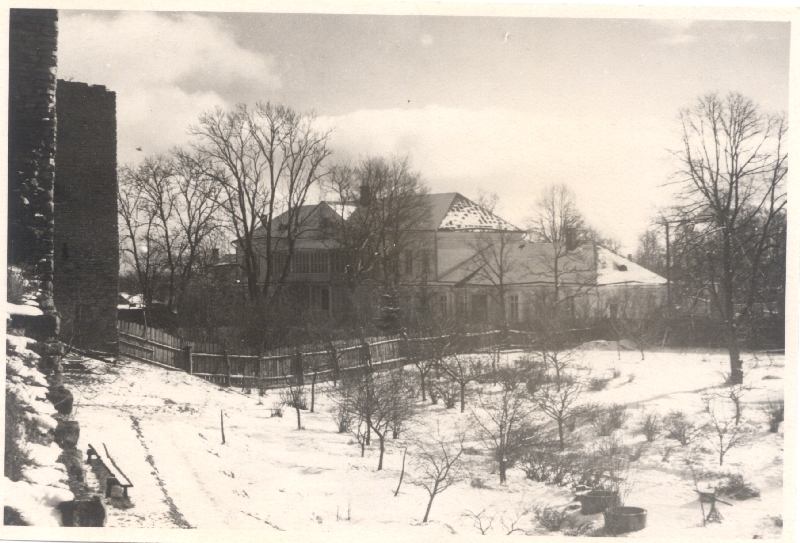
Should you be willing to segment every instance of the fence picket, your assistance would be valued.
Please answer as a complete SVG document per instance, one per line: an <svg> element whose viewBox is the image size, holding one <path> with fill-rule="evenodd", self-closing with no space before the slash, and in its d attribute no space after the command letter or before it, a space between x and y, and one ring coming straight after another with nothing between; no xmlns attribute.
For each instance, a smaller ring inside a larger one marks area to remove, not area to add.
<svg viewBox="0 0 800 543"><path fill-rule="evenodd" d="M336 340L325 344L305 345L298 350L303 360L304 373L309 376L317 371L319 380L325 380L341 371L352 371L364 365L368 355L373 367L394 367L409 363L430 349L441 351L453 336L406 338L402 337L378 336L363 340L355 339ZM120 355L185 369L182 347L188 344L192 345L193 374L214 383L225 384L227 375L222 346L205 342L187 342L164 331L125 321L118 321ZM279 348L258 354L252 349L235 346L229 354L232 385L265 388L285 386L284 380L292 371L292 359L296 350L289 348ZM472 352L503 345L518 347L531 345L533 337L527 332L512 330L506 332L494 331L466 334L458 346L459 351Z"/></svg>

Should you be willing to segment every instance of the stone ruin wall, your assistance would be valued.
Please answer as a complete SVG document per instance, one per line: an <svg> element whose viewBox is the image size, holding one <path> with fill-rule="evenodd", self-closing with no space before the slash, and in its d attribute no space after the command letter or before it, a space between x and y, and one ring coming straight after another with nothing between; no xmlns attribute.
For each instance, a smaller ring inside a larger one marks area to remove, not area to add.
<svg viewBox="0 0 800 543"><path fill-rule="evenodd" d="M56 131L56 82L58 15L56 10L11 9L10 14L9 57L9 119L8 198L9 222L7 252L9 264L28 266L41 281L42 291L40 306L48 314L39 331L43 336L52 337L58 332L58 325L52 298L54 265L53 258L54 215L53 196L55 169Z"/></svg>
<svg viewBox="0 0 800 543"><path fill-rule="evenodd" d="M55 188L55 267L54 296L62 321L61 335L64 341L106 352L117 352L117 310L119 263L119 243L117 223L116 96L103 86L59 80L56 95L58 123Z"/></svg>

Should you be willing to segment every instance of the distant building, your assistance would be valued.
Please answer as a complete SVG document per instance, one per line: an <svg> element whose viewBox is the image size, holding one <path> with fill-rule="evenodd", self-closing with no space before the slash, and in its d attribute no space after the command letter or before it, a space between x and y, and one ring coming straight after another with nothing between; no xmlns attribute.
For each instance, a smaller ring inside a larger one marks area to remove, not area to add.
<svg viewBox="0 0 800 543"><path fill-rule="evenodd" d="M530 318L555 291L556 278L565 310L574 318L637 317L663 303L666 293L665 279L602 247L587 243L573 248L555 264L552 244L529 242L525 232L458 193L425 194L425 205L430 208L429 218L413 229L413 242L401 257L401 305L407 318L422 310L443 319L475 324L516 323ZM379 300L367 292L369 285L351 285L348 275L349 256L338 237L341 221L348 221L358 206L321 202L301 208L299 222L304 225L297 236L286 284L299 306L318 316L340 318L355 307L349 297L357 296L360 309L377 316ZM272 242L280 245L286 227L281 215L274 221ZM256 234L256 254L266 255L266 233L262 227ZM481 255L483 251L492 251L504 261L495 267L504 269L501 281L491 259ZM279 270L285 261L285 254L278 249L274 262ZM259 279L263 287L266 259L262 255ZM497 255L499 245L503 247L502 255ZM238 263L244 257L238 249Z"/></svg>

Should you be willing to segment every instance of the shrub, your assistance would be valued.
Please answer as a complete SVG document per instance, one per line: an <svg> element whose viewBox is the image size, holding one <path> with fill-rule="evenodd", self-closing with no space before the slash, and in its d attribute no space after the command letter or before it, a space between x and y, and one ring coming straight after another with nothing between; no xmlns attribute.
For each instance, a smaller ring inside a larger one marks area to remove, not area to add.
<svg viewBox="0 0 800 543"><path fill-rule="evenodd" d="M773 433L778 432L780 425L784 420L784 399L780 399L775 401L770 400L765 407L764 410L768 416L769 426L769 431Z"/></svg>
<svg viewBox="0 0 800 543"><path fill-rule="evenodd" d="M347 409L344 405L335 405L331 410L333 420L337 425L337 433L346 433L350 430L351 424L351 416Z"/></svg>
<svg viewBox="0 0 800 543"><path fill-rule="evenodd" d="M525 473L528 479L552 485L563 486L570 483L579 469L581 461L580 454L574 451L560 451L553 447L543 446L539 447L532 447L524 451L519 458L519 466Z"/></svg>
<svg viewBox="0 0 800 543"><path fill-rule="evenodd" d="M621 375L621 370L615 367L614 366L611 370L612 374L612 378L619 378Z"/></svg>
<svg viewBox="0 0 800 543"><path fill-rule="evenodd" d="M647 441L641 442L629 448L629 458L631 462L635 462L639 460L642 456L650 447L651 443Z"/></svg>
<svg viewBox="0 0 800 543"><path fill-rule="evenodd" d="M635 379L636 375L632 373L628 375L628 379L627 382L628 384L632 383Z"/></svg>
<svg viewBox="0 0 800 543"><path fill-rule="evenodd" d="M276 401L271 409L271 417L282 417L283 415L283 408L284 402L280 401Z"/></svg>
<svg viewBox="0 0 800 543"><path fill-rule="evenodd" d="M638 433L643 434L648 442L653 442L661 435L663 428L662 419L657 413L647 413L644 417L638 429Z"/></svg>
<svg viewBox="0 0 800 543"><path fill-rule="evenodd" d="M693 422L689 420L685 413L678 411L674 411L664 418L663 423L667 438L676 440L686 447L694 438L697 432L697 428Z"/></svg>
<svg viewBox="0 0 800 543"><path fill-rule="evenodd" d="M718 494L731 497L738 500L743 500L760 497L760 491L749 482L745 481L741 474L733 473L724 473L717 487Z"/></svg>
<svg viewBox="0 0 800 543"><path fill-rule="evenodd" d="M665 445L660 448L660 450L662 457L662 462L666 462L668 461L670 456L674 449L674 447L670 445Z"/></svg>
<svg viewBox="0 0 800 543"><path fill-rule="evenodd" d="M535 507L533 510L534 517L539 525L549 532L553 532L560 531L566 524L566 520L569 515L567 511L552 507L547 507L543 508L539 507Z"/></svg>
<svg viewBox="0 0 800 543"><path fill-rule="evenodd" d="M299 395L300 396L295 397L290 390L284 389L280 395L281 401L286 405L292 408L296 409L307 410L307 398L304 392Z"/></svg>
<svg viewBox="0 0 800 543"><path fill-rule="evenodd" d="M599 411L595 419L592 423L595 430L599 436L609 436L615 430L621 429L628 416L626 406L619 404L614 404Z"/></svg>
<svg viewBox="0 0 800 543"><path fill-rule="evenodd" d="M7 301L14 304L22 304L24 301L24 296L28 289L28 284L22 273L19 269L9 267L7 270Z"/></svg>
<svg viewBox="0 0 800 543"><path fill-rule="evenodd" d="M572 481L575 486L582 485L591 488L599 487L605 478L606 467L600 454L596 452L580 453L572 476Z"/></svg>
<svg viewBox="0 0 800 543"><path fill-rule="evenodd" d="M458 384L454 382L445 380L434 382L431 388L435 388L439 396L443 401L447 409L453 409L460 398L460 389Z"/></svg>
<svg viewBox="0 0 800 543"><path fill-rule="evenodd" d="M778 527L782 528L783 526L783 522L782 515L780 515L775 517L771 517L775 526Z"/></svg>
<svg viewBox="0 0 800 543"><path fill-rule="evenodd" d="M605 389L610 381L610 378L599 378L595 377L590 379L589 384L589 389L592 391L601 391Z"/></svg>
<svg viewBox="0 0 800 543"><path fill-rule="evenodd" d="M478 477L471 479L470 484L471 487L474 488L482 489L487 488L487 486L483 479L482 479Z"/></svg>

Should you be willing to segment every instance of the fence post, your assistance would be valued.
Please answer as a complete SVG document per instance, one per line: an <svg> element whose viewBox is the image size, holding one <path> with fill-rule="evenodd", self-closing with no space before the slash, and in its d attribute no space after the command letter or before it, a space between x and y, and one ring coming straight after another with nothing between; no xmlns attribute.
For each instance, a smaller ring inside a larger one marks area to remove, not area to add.
<svg viewBox="0 0 800 543"><path fill-rule="evenodd" d="M372 363L369 343L364 339L362 339L361 350L362 364L367 367L371 371L372 369Z"/></svg>
<svg viewBox="0 0 800 543"><path fill-rule="evenodd" d="M338 353L336 347L332 344L329 352L330 352L331 361L332 367L332 371L333 371L332 375L335 387L339 378L339 368Z"/></svg>
<svg viewBox="0 0 800 543"><path fill-rule="evenodd" d="M190 375L193 374L192 344L188 344L183 347L184 355L184 359L185 369Z"/></svg>
<svg viewBox="0 0 800 543"><path fill-rule="evenodd" d="M302 353L298 347L294 353L292 366L292 373L296 376L298 380L299 386L304 386L304 376L303 357Z"/></svg>
<svg viewBox="0 0 800 543"><path fill-rule="evenodd" d="M227 346L223 344L223 352L224 362L226 374L226 386L230 387L232 379L231 378L231 365L228 353Z"/></svg>
<svg viewBox="0 0 800 543"><path fill-rule="evenodd" d="M405 358L405 362L400 364L401 366L406 364L412 361L408 335L405 329L402 330L401 335L402 340L400 344L402 346L401 353L401 358Z"/></svg>

